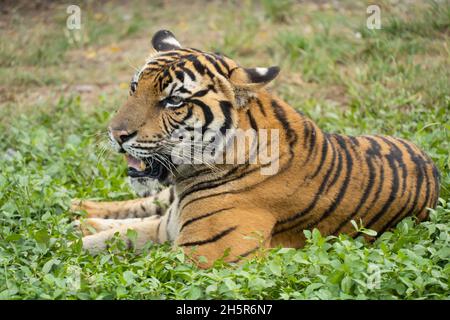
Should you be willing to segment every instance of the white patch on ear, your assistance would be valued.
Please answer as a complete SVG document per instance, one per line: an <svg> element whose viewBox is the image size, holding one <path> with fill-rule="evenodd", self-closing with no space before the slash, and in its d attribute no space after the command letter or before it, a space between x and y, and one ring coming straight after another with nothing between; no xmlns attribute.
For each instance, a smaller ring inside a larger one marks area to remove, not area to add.
<svg viewBox="0 0 450 320"><path fill-rule="evenodd" d="M266 73L267 75L268 69L269 68L257 67L259 68L255 68L255 70L259 75L264 76Z"/></svg>
<svg viewBox="0 0 450 320"><path fill-rule="evenodd" d="M162 42L172 45L172 46L181 47L181 45L176 39L172 37L169 37L164 39L163 38Z"/></svg>

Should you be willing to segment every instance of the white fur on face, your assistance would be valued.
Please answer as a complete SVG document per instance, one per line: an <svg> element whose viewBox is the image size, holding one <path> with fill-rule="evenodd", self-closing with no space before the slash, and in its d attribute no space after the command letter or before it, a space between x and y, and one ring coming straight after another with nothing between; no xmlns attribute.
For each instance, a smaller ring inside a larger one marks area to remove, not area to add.
<svg viewBox="0 0 450 320"><path fill-rule="evenodd" d="M120 145L114 138L111 131L108 131L108 136L111 148L117 152L119 152L121 150L121 146Z"/></svg>

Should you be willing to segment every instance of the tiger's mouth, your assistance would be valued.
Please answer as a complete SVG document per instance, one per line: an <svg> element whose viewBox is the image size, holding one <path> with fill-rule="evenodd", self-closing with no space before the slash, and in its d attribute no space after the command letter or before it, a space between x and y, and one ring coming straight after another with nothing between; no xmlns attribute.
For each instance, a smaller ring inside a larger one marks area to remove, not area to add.
<svg viewBox="0 0 450 320"><path fill-rule="evenodd" d="M129 154L126 154L126 158L128 166L128 170L127 173L129 177L134 178L149 178L156 179L162 181L166 179L169 173L169 171L166 166L162 165L160 161L149 159L140 159L136 158Z"/></svg>

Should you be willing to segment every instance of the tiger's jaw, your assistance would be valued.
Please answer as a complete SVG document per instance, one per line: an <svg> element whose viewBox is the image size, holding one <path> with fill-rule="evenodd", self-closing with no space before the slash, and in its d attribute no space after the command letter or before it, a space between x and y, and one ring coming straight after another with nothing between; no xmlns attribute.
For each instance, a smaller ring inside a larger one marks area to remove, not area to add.
<svg viewBox="0 0 450 320"><path fill-rule="evenodd" d="M156 194L160 190L171 183L171 177L168 168L159 161L148 159L140 160L126 153L126 157L128 168L127 172L130 180L130 185L138 196L144 197Z"/></svg>
<svg viewBox="0 0 450 320"><path fill-rule="evenodd" d="M172 183L173 178L168 169L174 165L166 156L160 155L155 155L154 153L142 154L138 154L131 146L134 140L133 138L125 143L119 144L113 136L110 129L108 135L111 148L119 153L125 154L125 158L127 163L127 173L129 178L129 182L132 188L138 196L143 197L149 196L154 194L161 190L164 187ZM166 164L162 164L161 161L166 162ZM155 160L160 158L160 161Z"/></svg>
<svg viewBox="0 0 450 320"><path fill-rule="evenodd" d="M168 171L159 161L145 160L138 159L127 153L126 158L128 166L128 176L131 178L149 178L164 181L168 174Z"/></svg>

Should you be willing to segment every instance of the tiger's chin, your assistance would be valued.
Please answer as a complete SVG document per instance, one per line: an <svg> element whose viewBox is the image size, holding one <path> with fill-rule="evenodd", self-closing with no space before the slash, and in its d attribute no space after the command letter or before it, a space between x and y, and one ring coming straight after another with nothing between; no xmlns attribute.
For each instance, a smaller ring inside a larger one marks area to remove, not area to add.
<svg viewBox="0 0 450 320"><path fill-rule="evenodd" d="M129 177L129 182L131 187L138 197L144 197L153 196L164 188L166 187L166 185L162 183L161 183L156 179L148 177L139 177L137 178Z"/></svg>

